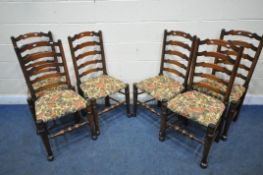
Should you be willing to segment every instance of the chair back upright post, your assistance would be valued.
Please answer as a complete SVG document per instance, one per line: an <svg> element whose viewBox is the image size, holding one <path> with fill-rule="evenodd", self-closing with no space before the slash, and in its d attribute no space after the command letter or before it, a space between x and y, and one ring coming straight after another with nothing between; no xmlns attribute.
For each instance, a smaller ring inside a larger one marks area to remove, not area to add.
<svg viewBox="0 0 263 175"><path fill-rule="evenodd" d="M165 71L166 72L174 74L179 77L183 79L183 83L184 87L187 87L189 74L191 70L192 59L194 51L195 43L197 38L196 36L192 36L188 33L187 33L180 31L169 31L165 30L164 32L163 45L162 49L161 62L159 75L163 75ZM181 41L176 39L169 39L168 41L168 36L180 37L185 41ZM167 50L167 46L176 46L180 49L175 50L171 50L171 49ZM176 56L176 59L170 59L165 56L171 55ZM173 68L164 66L166 65L170 65L177 66ZM181 62L182 60L187 62L185 65ZM183 49L187 51L187 53L184 52L180 50L181 49ZM185 42L190 42L190 44ZM181 71L184 70L183 72Z"/></svg>

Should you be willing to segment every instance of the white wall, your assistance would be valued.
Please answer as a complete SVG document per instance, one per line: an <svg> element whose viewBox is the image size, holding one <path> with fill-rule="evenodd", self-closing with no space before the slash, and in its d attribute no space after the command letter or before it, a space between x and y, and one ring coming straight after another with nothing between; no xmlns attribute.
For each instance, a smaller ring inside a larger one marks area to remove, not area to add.
<svg viewBox="0 0 263 175"><path fill-rule="evenodd" d="M0 103L17 102L17 103L24 102L24 97L26 93L26 86L15 55L10 39L11 35L17 36L22 33L52 30L55 39L62 39L72 76L73 74L71 59L68 50L67 36L86 30L102 30L104 35L106 57L109 73L127 82L132 83L157 74L159 70L160 57L161 53L161 43L164 29L182 30L197 35L202 38L218 38L221 28L232 29L239 29L252 31L263 35L263 0L257 0L244 1L234 0L137 0L95 0L97 1L59 0L54 1L48 0L0 0ZM263 104L262 95L263 97L263 54L262 54L252 80L249 91L249 96L254 98L247 99L247 103L259 103Z"/></svg>

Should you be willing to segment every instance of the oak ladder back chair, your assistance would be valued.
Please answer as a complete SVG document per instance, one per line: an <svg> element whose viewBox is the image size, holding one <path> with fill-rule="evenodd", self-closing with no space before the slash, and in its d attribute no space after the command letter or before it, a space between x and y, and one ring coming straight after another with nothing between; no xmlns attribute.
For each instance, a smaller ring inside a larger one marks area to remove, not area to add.
<svg viewBox="0 0 263 175"><path fill-rule="evenodd" d="M171 128L196 141L204 145L203 153L200 165L202 168L206 168L208 164L208 156L210 148L214 140L218 141L220 136L223 123L224 122L223 117L225 117L229 108L229 102L228 104L231 89L236 75L238 66L242 55L243 48L240 48L235 59L231 58L229 55L221 53L217 51L210 51L211 47L220 45L230 49L233 48L233 53L237 48L234 49L230 42L219 40L213 40L209 39L201 41L197 39L192 65L192 69L189 78L189 85L187 91L176 96L167 103L162 105L161 111L162 111L159 140L164 142L166 134L166 129ZM173 121L171 119L174 114L178 115L196 123L205 129L206 129L206 134L204 139L201 139L187 129L184 129L178 121L179 120ZM228 87L225 89L221 89L200 81L202 78L207 78L222 83ZM212 58L221 60L225 63L231 63L231 66L227 67L212 63ZM198 90L204 87L220 95L222 99L218 98L218 96L212 96L207 93ZM212 74L212 70L218 71L225 75L224 79L219 76ZM168 121L168 116L171 117Z"/></svg>
<svg viewBox="0 0 263 175"><path fill-rule="evenodd" d="M55 47L53 45L49 46L44 44L49 41L52 42L54 41L53 38L51 31L50 31L46 33L42 32L36 32L28 33L20 35L15 38L14 39L15 42L17 47L21 47L19 53L20 51L21 56L26 56L24 55L32 53L31 54L42 51L50 51L50 50L54 51ZM31 98L28 98L27 101L29 106L32 113L34 113L34 104ZM49 62L56 61L57 61L57 57L53 57L53 59L50 59ZM36 46L34 46L33 47L34 43L39 43L37 48ZM59 71L59 69L56 65L57 71ZM42 45L41 43L42 41Z"/></svg>
<svg viewBox="0 0 263 175"><path fill-rule="evenodd" d="M31 111L37 130L37 134L40 135L48 155L47 157L50 161L54 159L54 156L50 145L49 140L86 125L89 125L91 132L92 138L96 140L96 130L92 114L92 110L90 106L87 106L86 100L76 93L71 85L63 48L60 39L58 42L50 41L41 41L29 43L20 46L18 45L20 40L31 40L35 37L46 35L42 33L31 33L29 34L21 35L17 37L11 37L12 42L26 82L30 95L28 100ZM74 124L55 131L57 125L55 121L69 114L77 115L80 118L78 111L86 110L88 114L87 120L80 120L75 123ZM39 47L45 47L53 49L48 49L32 53L28 53L34 49L39 49Z"/></svg>
<svg viewBox="0 0 263 175"><path fill-rule="evenodd" d="M236 30L231 30L227 31L223 28L220 35L220 39L225 40L230 40L234 45L243 47L244 49L240 64L238 70L237 76L233 86L230 97L231 104L230 111L223 133L222 139L226 141L229 128L233 120L237 120L247 92L249 85L251 79L253 74L261 52L263 45L263 36L259 36L258 34L246 31ZM232 54L227 50L225 50L220 47L219 46L218 50L224 53ZM216 59L214 63L220 63Z"/></svg>
<svg viewBox="0 0 263 175"><path fill-rule="evenodd" d="M135 117L137 113L137 104L147 109L158 116L161 114L154 108L149 105L149 102L156 101L159 107L163 101L164 102L169 100L186 89L191 62L194 49L194 45L196 40L196 36L191 36L190 34L180 31L169 31L165 30L164 33L162 53L161 59L160 72L158 76L152 77L137 83L134 83L133 88L133 110ZM138 99L138 96L142 94L147 94L154 98L142 101Z"/></svg>
<svg viewBox="0 0 263 175"><path fill-rule="evenodd" d="M129 85L113 77L108 75L106 65L102 34L101 30L100 32L91 31L86 31L81 33L76 34L72 37L68 37L73 63L77 81L77 85L79 93L84 97L91 103L95 119L96 130L98 135L100 133L99 122L99 116L105 113L123 105L126 104L127 110L127 114L130 115L130 108ZM98 113L97 106L97 100L105 98L105 109L99 112ZM111 96L118 93L125 96L125 101L120 101ZM111 104L110 100L111 100L116 104Z"/></svg>

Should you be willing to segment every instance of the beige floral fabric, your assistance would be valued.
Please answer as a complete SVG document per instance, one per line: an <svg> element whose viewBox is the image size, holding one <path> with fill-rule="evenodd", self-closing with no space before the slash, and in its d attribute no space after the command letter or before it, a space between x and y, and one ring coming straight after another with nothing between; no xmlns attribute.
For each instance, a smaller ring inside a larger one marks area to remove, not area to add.
<svg viewBox="0 0 263 175"><path fill-rule="evenodd" d="M217 99L197 91L189 91L184 93L183 93L176 96L176 97L169 101L167 107L174 112L175 112L181 115L197 122L202 125L207 127L210 124L214 124L216 125L222 115L225 108L225 106L221 101Z"/></svg>
<svg viewBox="0 0 263 175"><path fill-rule="evenodd" d="M34 89L35 90L36 90L42 87L59 82L66 82L65 77L53 77L49 78L42 80L35 82L37 83L32 84L32 85ZM66 89L68 88L66 84L62 84L64 85L61 85L51 88L46 89L37 93L36 94L37 97L42 95L46 93L47 92L55 90L59 90Z"/></svg>
<svg viewBox="0 0 263 175"><path fill-rule="evenodd" d="M160 101L167 101L169 100L182 91L184 88L182 84L173 79L163 75L159 75L161 76L157 76L150 78L149 78L138 83L137 84L138 89L142 90L154 97L156 99Z"/></svg>
<svg viewBox="0 0 263 175"><path fill-rule="evenodd" d="M236 84L234 84L229 98L232 103L238 102L240 98L241 98L245 91L245 89L242 85ZM223 90L225 92L227 87L223 84L217 81L209 79L205 79L200 82L202 82L206 83L215 87L217 87ZM202 87L197 87L197 90L207 93L211 95L220 99L223 99L223 97L222 95L215 92L207 89L208 88Z"/></svg>
<svg viewBox="0 0 263 175"><path fill-rule="evenodd" d="M77 111L86 107L86 101L82 97L72 90L53 90L55 91L50 91L46 93L37 99L35 103L36 117L37 120L41 120L45 122L56 119L69 113L73 113Z"/></svg>
<svg viewBox="0 0 263 175"><path fill-rule="evenodd" d="M80 85L81 90L84 92L85 97L98 99L99 98L105 97L113 94L119 91L124 88L126 87L125 83L119 80L107 75L100 75L100 76L93 78L89 78Z"/></svg>

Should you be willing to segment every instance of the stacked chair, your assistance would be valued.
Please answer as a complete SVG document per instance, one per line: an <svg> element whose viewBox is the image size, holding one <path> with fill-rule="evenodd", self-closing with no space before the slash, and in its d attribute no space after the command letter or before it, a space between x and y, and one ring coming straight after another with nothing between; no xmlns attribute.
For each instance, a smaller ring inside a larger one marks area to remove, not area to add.
<svg viewBox="0 0 263 175"><path fill-rule="evenodd" d="M203 145L203 151L200 166L205 169L208 165L208 155L214 141L225 140L232 122L237 120L255 68L263 46L263 36L245 31L233 30L227 31L223 29L219 39L209 39L201 40L196 36L180 31L164 31L160 70L159 75L133 84L133 115L137 115L137 106L139 105L159 116L160 120L159 140L164 142L168 128L177 131ZM54 159L49 140L83 126L88 125L91 133L91 137L94 141L100 133L99 116L120 106L126 105L127 115L131 116L130 107L129 85L113 77L108 75L106 65L102 34L102 31L85 31L68 38L76 79L76 90L71 84L68 70L61 41L54 42L51 32L45 33L29 33L15 37L11 37L29 92L28 102L38 133L41 137L48 155L48 160ZM74 123L61 128L54 130L58 120L73 115ZM199 126L205 130L204 138L200 137L190 129L190 122ZM105 104L104 110L98 110L98 102L101 98ZM126 98L122 101L118 99L120 95ZM150 99L138 99L147 95ZM152 106L153 102L157 103L157 107Z"/></svg>
<svg viewBox="0 0 263 175"><path fill-rule="evenodd" d="M188 76L190 71L191 61L192 56L194 49L194 45L196 40L196 36L191 36L190 34L180 31L170 31L164 30L163 48L162 52L161 61L160 72L158 76L152 77L137 83L134 83L133 88L133 107L134 115L138 114L137 113L137 106L138 104L143 107L154 113L158 116L160 116L160 113L148 103L153 101L157 101L159 107L161 103L169 101L169 100L185 90L188 82ZM140 101L138 98L139 95L143 95L147 94L154 98L144 101Z"/></svg>
<svg viewBox="0 0 263 175"><path fill-rule="evenodd" d="M68 132L86 125L90 125L89 126L93 140L97 138L96 131L94 122L94 118L91 113L92 109L87 103L86 100L76 93L70 81L68 70L61 41L55 42L53 41L51 33L30 33L11 38L22 70L24 75L29 92L28 104L29 104L35 124L36 124L37 132L41 137L46 149L48 156L47 155L48 160L53 160L54 158L50 144L49 139L54 138ZM70 114L74 114L75 120L74 124L55 131L56 121ZM81 115L77 112L84 110L88 113L87 120L81 120Z"/></svg>
<svg viewBox="0 0 263 175"><path fill-rule="evenodd" d="M218 142L225 116L227 116L229 109L229 97L236 74L237 70L242 54L243 48L238 50L231 45L231 43L223 40L211 40L209 39L201 41L198 39L195 45L195 51L193 55L192 68L189 78L189 84L187 90L183 93L179 94L162 106L162 112L160 128L160 134L159 138L162 142L165 138L167 128L171 128L204 145L203 156L200 164L202 168L207 168L207 159L210 148L215 138ZM175 114L188 119L200 125L207 130L203 141L190 132L180 126L179 122L169 122L167 119L169 115L175 116L172 114ZM233 55L233 59L228 55L213 50L212 46L218 46L225 47L232 51ZM226 87L225 89L209 85L200 81L203 78L210 79L219 83L223 83ZM228 68L219 65L211 62L211 58L216 59L228 64ZM215 93L219 95L217 96L199 91L199 89L204 87ZM225 78L212 74L213 70L219 71L225 75ZM222 97L220 100L218 96Z"/></svg>
<svg viewBox="0 0 263 175"><path fill-rule="evenodd" d="M236 76L236 80L233 86L230 96L230 110L227 118L222 137L223 141L227 139L228 130L233 120L237 120L240 111L248 89L249 87L249 83L253 74L255 68L261 52L263 44L263 36L260 36L255 33L251 33L246 31L234 30L227 31L224 29L222 29L220 39L225 40L230 40L232 44L238 47L243 47L244 49L240 64L239 65L238 72ZM214 86L219 87L223 89L226 88L222 83L219 83L208 79L206 79L201 82ZM223 48L219 45L218 50L219 52L231 55L233 53L226 48ZM200 90L204 91L210 94L215 94L207 88L201 88ZM220 60L215 60L215 64L221 64ZM213 75L217 73L217 71L213 71Z"/></svg>
<svg viewBox="0 0 263 175"><path fill-rule="evenodd" d="M103 43L102 32L87 31L75 35L72 37L68 37L75 73L77 81L77 87L80 94L89 101L91 105L93 110L96 129L97 134L100 134L99 120L98 116L102 115L102 114L125 104L127 105L127 111L128 117L130 114L130 108L129 85L113 77L108 75L106 67L104 50ZM105 98L105 104L106 108L102 111L98 113L96 101L101 98ZM109 96L118 93L125 96L125 101L120 101L117 99ZM111 105L110 100L114 101L116 103Z"/></svg>

